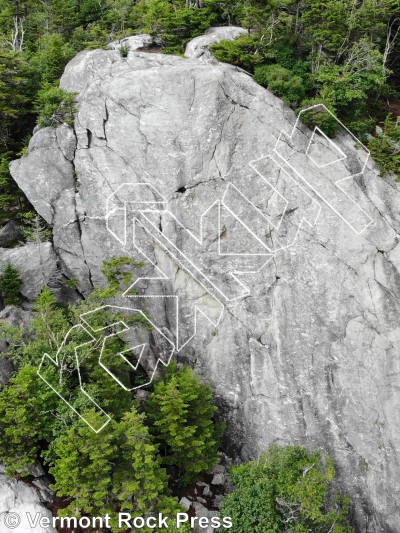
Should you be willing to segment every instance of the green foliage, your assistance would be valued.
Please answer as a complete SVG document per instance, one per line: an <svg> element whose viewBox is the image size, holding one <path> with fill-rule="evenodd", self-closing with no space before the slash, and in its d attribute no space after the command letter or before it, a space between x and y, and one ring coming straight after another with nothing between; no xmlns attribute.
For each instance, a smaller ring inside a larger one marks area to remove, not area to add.
<svg viewBox="0 0 400 533"><path fill-rule="evenodd" d="M272 446L258 459L231 469L231 479L235 487L234 492L226 496L223 502L222 515L231 516L235 525L235 533L247 533L251 531L262 533L293 531L299 533L313 532L318 533L350 533L354 531L349 525L347 518L349 502L347 498L340 497L332 488L335 471L332 459L317 451L311 453L299 446Z"/></svg>
<svg viewBox="0 0 400 533"><path fill-rule="evenodd" d="M49 241L52 235L51 229L47 227L43 219L33 211L29 211L24 213L20 216L20 220L22 221L21 232L23 236L27 242L33 242L37 243L45 242Z"/></svg>
<svg viewBox="0 0 400 533"><path fill-rule="evenodd" d="M103 348L102 360L120 380L125 379L128 390L124 390L99 364L99 340L93 343L83 328L70 328L78 323L82 313L93 311L90 322L94 329L107 327L107 335L117 331L119 320L145 327L141 313L129 317L106 306L109 297L114 298L124 283L132 281L132 266L139 265L128 258L114 257L103 265L103 272L109 283L108 288L96 290L87 299L72 305L59 304L51 290L45 287L37 299L30 327L22 330L8 324L0 325L0 338L9 345L5 354L16 368L15 375L0 391L0 462L5 464L9 475L27 476L27 468L43 458L54 477L54 487L60 497L67 497L71 501L62 514L71 516L112 514L126 510L137 516L160 513L172 515L181 510L176 498L171 495L169 486L193 480L198 473L211 467L218 458L217 451L221 430L213 420L215 410L211 388L203 385L190 369L172 367L155 387L149 401L141 404L141 413L137 409L138 402L129 390L141 380L149 377L127 372L122 360L115 355L128 349L122 337L113 334ZM102 412L94 409L87 395L81 392L76 360L86 391L111 417L111 421L97 434L73 412L36 373L44 353L57 360L57 364L50 363L41 367L41 373L56 391L92 424L100 426L105 420ZM112 531L120 531L115 523Z"/></svg>
<svg viewBox="0 0 400 533"><path fill-rule="evenodd" d="M302 21L306 36L307 45L311 48L314 60L317 61L321 55L321 47L326 54L334 54L346 40L348 28L346 23L351 6L348 0L335 1L337 0L328 0L324 1L318 0L307 0L306 8L302 15Z"/></svg>
<svg viewBox="0 0 400 533"><path fill-rule="evenodd" d="M64 280L64 285L69 288L74 289L76 289L77 288L79 284L79 280L76 278L72 278L70 279Z"/></svg>
<svg viewBox="0 0 400 533"><path fill-rule="evenodd" d="M395 0L384 0L377 2L370 0L361 3L354 3L350 0L343 0L339 2L335 0L307 0L301 15L302 28L305 34L305 42L313 57L315 68L326 58L333 60L341 59L346 56L353 43L357 42L360 38L367 37L371 43L377 43L381 48L386 37L386 24L399 8Z"/></svg>
<svg viewBox="0 0 400 533"><path fill-rule="evenodd" d="M6 165L26 149L25 141L37 120L41 126L56 125L65 120L71 126L75 109L73 96L61 95L57 82L67 62L80 50L105 47L110 40L138 33L150 33L157 36L165 53L182 54L186 43L213 25L242 25L250 32L235 41L226 41L214 45L213 50L218 59L241 67L252 73L258 66L257 79L294 107L305 107L302 97L307 101L317 99L334 109L338 116L354 133L365 137L388 111L386 100L388 95L397 98L396 88L400 78L399 40L387 40L389 26L394 38L398 25L398 0L388 0L355 2L347 0L176 0L48 0L37 2L31 0L0 0L0 36L3 44L0 56L0 154L1 222L12 214L29 209L25 197L12 181ZM124 57L128 50L121 49Z"/></svg>
<svg viewBox="0 0 400 533"><path fill-rule="evenodd" d="M125 58L128 57L129 51L129 46L125 45L123 46L121 46L119 50L121 57Z"/></svg>
<svg viewBox="0 0 400 533"><path fill-rule="evenodd" d="M71 325L67 314L65 308L58 304L54 294L48 287L44 287L41 292L36 301L34 309L34 315L31 324L31 337L17 356L16 362L20 365L38 363L44 353L55 354L58 348Z"/></svg>
<svg viewBox="0 0 400 533"><path fill-rule="evenodd" d="M82 0L79 4L79 14L81 22L85 24L93 22L101 18L104 12L105 12L106 4L105 0Z"/></svg>
<svg viewBox="0 0 400 533"><path fill-rule="evenodd" d="M101 271L107 280L109 295L115 295L126 288L133 283L133 273L125 267L134 267L139 268L143 263L133 261L133 259L126 257L113 257L108 261L104 261Z"/></svg>
<svg viewBox="0 0 400 533"><path fill-rule="evenodd" d="M17 121L21 120L25 122L26 107L29 107L29 76L27 64L20 54L13 52L2 52L0 54L0 153L7 151L14 146L14 141L12 137L21 135L21 128Z"/></svg>
<svg viewBox="0 0 400 533"><path fill-rule="evenodd" d="M36 102L36 107L38 114L38 124L40 127L53 126L58 126L64 122L68 125L72 127L74 123L74 118L76 111L75 103L76 93L68 92L56 86L45 84L38 94Z"/></svg>
<svg viewBox="0 0 400 533"><path fill-rule="evenodd" d="M135 6L132 11L132 24L136 29L142 33L148 33L159 36L163 44L163 51L166 53L182 53L185 45L190 39L201 34L212 25L216 18L214 13L206 7L199 9L193 9L185 4L173 3L166 0L141 0Z"/></svg>
<svg viewBox="0 0 400 533"><path fill-rule="evenodd" d="M20 275L20 271L9 261L4 268L2 273L0 276L0 292L6 305L19 305L21 299L20 295L20 291L22 286L22 281Z"/></svg>
<svg viewBox="0 0 400 533"><path fill-rule="evenodd" d="M120 454L124 457L119 462L119 466L114 477L114 490L117 495L120 509L129 511L136 516L158 512L171 513L179 511L179 506L176 501L169 497L167 485L168 479L165 469L161 466L161 459L158 453L158 448L154 443L148 428L145 424L145 414L139 414L134 408L125 414L118 428L120 443Z"/></svg>
<svg viewBox="0 0 400 533"><path fill-rule="evenodd" d="M356 134L362 135L370 129L371 125L368 121L360 120L366 117L370 101L374 96L385 92L385 84L389 72L382 67L382 55L367 42L363 40L354 44L349 53L349 57L344 65L325 64L321 66L319 70L314 76L315 83L319 90L319 96L322 101L330 103L351 130Z"/></svg>
<svg viewBox="0 0 400 533"><path fill-rule="evenodd" d="M400 174L400 125L393 121L389 115L385 120L383 132L376 137L368 141L368 147L374 160L377 164L382 175L392 174Z"/></svg>
<svg viewBox="0 0 400 533"><path fill-rule="evenodd" d="M213 46L212 50L217 59L242 67L255 74L256 81L282 98L290 105L296 108L304 108L315 103L325 103L353 133L365 139L366 135L380 119L386 106L385 98L389 95L396 97L395 82L398 78L398 63L394 58L399 49L398 39L388 50L387 29L398 12L398 3L394 0L372 1L355 3L350 0L307 0L303 2L288 0L275 0L271 3L260 0L249 0L245 2L223 2L212 0L210 4L220 17L251 29L251 35L241 37L234 41L224 41ZM319 125L329 136L335 136L336 126L333 118L314 112L304 117L304 121L311 125ZM379 153L388 153L390 149L388 139L378 139ZM398 25L397 18L391 31L395 32Z"/></svg>
<svg viewBox="0 0 400 533"><path fill-rule="evenodd" d="M135 0L107 0L107 7L106 11L105 18L117 34L123 36L127 29L129 29L129 25L131 21L131 14L136 2Z"/></svg>
<svg viewBox="0 0 400 533"><path fill-rule="evenodd" d="M301 121L311 127L318 126L324 133L330 137L334 137L336 135L338 127L338 123L334 116L318 105L324 103L325 107L335 114L335 110L333 106L326 103L321 99L311 99L302 101L302 105L304 108L315 107L301 114Z"/></svg>
<svg viewBox="0 0 400 533"><path fill-rule="evenodd" d="M34 75L38 77L43 86L47 84L49 85L55 83L60 77L66 64L74 55L74 51L60 34L56 33L52 34L45 34L40 38L37 49L30 59L30 64L33 71Z"/></svg>
<svg viewBox="0 0 400 533"><path fill-rule="evenodd" d="M171 363L163 380L156 383L154 389L148 400L148 410L153 434L160 446L164 464L176 469L182 485L189 483L201 472L209 469L218 461L217 451L222 433L222 427L216 425L213 418L216 410L212 403L213 394L211 388L207 385L203 384L189 367L177 368L175 364Z"/></svg>
<svg viewBox="0 0 400 533"><path fill-rule="evenodd" d="M105 49L105 43L107 42L108 32L96 22L89 24L84 28L80 26L74 29L68 43L75 52L78 52L85 49L91 50L96 49Z"/></svg>
<svg viewBox="0 0 400 533"><path fill-rule="evenodd" d="M0 393L0 461L6 466L7 474L11 476L17 474L19 470L23 475L27 468L38 461L40 450L40 443L51 437L52 419L55 409L57 396L37 377L37 368L28 365L23 367L4 389Z"/></svg>
<svg viewBox="0 0 400 533"><path fill-rule="evenodd" d="M7 152L0 155L0 224L8 220L11 213L17 211L23 201L23 195L21 189L20 191L12 178L9 171L9 164L12 156L12 152Z"/></svg>
<svg viewBox="0 0 400 533"><path fill-rule="evenodd" d="M263 63L263 56L260 52L259 47L259 37L245 36L232 41L222 41L212 46L211 49L215 57L220 61L226 62L243 68L251 72L253 71L255 67Z"/></svg>
<svg viewBox="0 0 400 533"><path fill-rule="evenodd" d="M305 91L302 78L293 74L291 71L279 65L274 65L260 66L255 69L254 76L255 81L261 85L267 88L276 95L282 98L289 105L296 106L304 99Z"/></svg>
<svg viewBox="0 0 400 533"><path fill-rule="evenodd" d="M50 469L50 473L54 476L55 482L53 487L60 496L71 496L74 500L62 514L79 516L83 513L98 515L106 514L112 510L112 476L113 464L118 456L118 447L114 425L107 427L100 433L95 433L85 422L79 421L57 439L54 445L54 451L56 459L55 464ZM84 413L90 424L95 424L98 413L93 411Z"/></svg>
<svg viewBox="0 0 400 533"><path fill-rule="evenodd" d="M7 358L14 362L18 362L18 355L19 351L25 344L25 334L24 330L9 323L5 321L0 321L0 339L6 343L7 347Z"/></svg>

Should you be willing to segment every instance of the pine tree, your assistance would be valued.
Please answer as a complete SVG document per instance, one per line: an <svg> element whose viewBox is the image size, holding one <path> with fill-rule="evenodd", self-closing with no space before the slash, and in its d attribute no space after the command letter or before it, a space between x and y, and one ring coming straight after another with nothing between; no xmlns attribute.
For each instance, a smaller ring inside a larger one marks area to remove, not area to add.
<svg viewBox="0 0 400 533"><path fill-rule="evenodd" d="M19 471L24 471L39 459L40 443L51 438L54 415L58 402L57 397L37 375L37 368L33 366L25 366L18 373L0 393L0 462L6 466L8 475L14 475Z"/></svg>
<svg viewBox="0 0 400 533"><path fill-rule="evenodd" d="M21 132L26 124L27 118L32 111L32 107L29 99L31 94L30 91L28 68L24 58L17 52L7 51L0 51L0 152L7 152L16 145L26 134ZM18 139L17 143L14 139Z"/></svg>
<svg viewBox="0 0 400 533"><path fill-rule="evenodd" d="M22 192L18 187L12 178L9 169L9 164L12 157L12 152L8 152L0 155L0 224L10 219L10 217L14 215L16 209L20 208L24 201L24 196ZM1 126L0 128L0 138L1 136Z"/></svg>
<svg viewBox="0 0 400 533"><path fill-rule="evenodd" d="M117 499L121 502L121 510L133 511L131 515L140 516L147 514L153 514L157 512L163 512L167 514L179 510L176 500L167 496L167 475L165 470L161 465L161 460L158 454L158 447L154 443L148 428L144 422L144 414L140 414L133 408L125 414L118 428L120 433L121 443L119 448L121 460L114 477L114 483L113 490Z"/></svg>
<svg viewBox="0 0 400 533"><path fill-rule="evenodd" d="M0 276L0 291L3 297L5 305L18 305L21 300L20 295L20 291L23 283L20 276L20 271L10 262L8 262L5 267L2 274Z"/></svg>
<svg viewBox="0 0 400 533"><path fill-rule="evenodd" d="M133 409L125 415L120 423L113 421L96 435L86 424L80 421L58 438L53 448L55 459L50 470L55 479L53 487L59 495L73 498L73 502L62 512L67 516L78 516L85 514L102 516L108 513L113 517L119 512L125 510L130 511L133 517L162 512L166 514L177 512L179 508L178 502L167 494L167 477L157 453L157 447L152 442L148 429L144 424L144 417ZM98 414L93 411L87 411L84 417L95 426ZM121 530L113 523L113 532Z"/></svg>
<svg viewBox="0 0 400 533"><path fill-rule="evenodd" d="M32 242L38 244L49 241L53 232L46 226L44 220L38 215L34 212L30 211L31 212L24 213L21 217L25 224L21 228L21 233L25 238L27 242Z"/></svg>
<svg viewBox="0 0 400 533"><path fill-rule="evenodd" d="M85 514L102 516L111 511L112 479L114 464L118 460L119 454L116 438L115 423L111 423L99 433L95 433L85 422L79 420L76 424L58 438L53 447L57 459L49 472L54 476L55 480L53 487L60 496L73 497L73 502L62 512L67 516L71 515L78 516ZM96 418L100 415L94 411L85 412L85 417L92 425L96 425Z"/></svg>
<svg viewBox="0 0 400 533"><path fill-rule="evenodd" d="M161 449L164 463L176 469L182 485L192 481L200 472L210 469L218 460L218 447L223 428L213 422L216 408L213 404L213 394L211 388L207 385L202 384L200 380L189 367L184 367L178 371L176 365L171 365L168 369L165 379L157 383L152 394L149 398L147 407L152 430Z"/></svg>

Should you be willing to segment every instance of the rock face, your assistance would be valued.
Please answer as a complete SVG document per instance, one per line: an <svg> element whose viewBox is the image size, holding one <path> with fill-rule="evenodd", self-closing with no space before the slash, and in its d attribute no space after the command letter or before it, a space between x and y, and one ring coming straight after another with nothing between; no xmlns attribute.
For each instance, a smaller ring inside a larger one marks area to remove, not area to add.
<svg viewBox="0 0 400 533"><path fill-rule="evenodd" d="M159 44L157 38L148 34L144 34L140 35L132 36L125 38L121 39L117 41L114 41L108 44L107 47L112 50L117 50L126 49L127 52L136 50L149 48L158 44Z"/></svg>
<svg viewBox="0 0 400 533"><path fill-rule="evenodd" d="M42 527L38 525L31 527L31 523L35 523L35 519L37 515L41 518L47 517L50 521L52 517L51 512L42 504L45 500L35 488L23 482L8 478L2 473L0 473L0 525L2 533L26 533L28 530L36 533L57 533L56 529L52 527ZM17 515L20 521L17 527ZM30 524L29 518L32 520Z"/></svg>
<svg viewBox="0 0 400 533"><path fill-rule="evenodd" d="M39 130L31 140L29 154L12 165L13 176L38 211L54 228L54 247L65 274L80 280L80 292L87 293L102 280L101 263L112 256L131 255L146 262L135 288L143 291L142 298L125 299L128 306L145 305L155 323L172 337L181 358L188 359L214 385L220 406L227 418L230 442L244 458L254 457L272 442L302 444L327 450L335 455L341 482L355 502L355 517L360 532L400 532L400 509L397 496L400 486L400 359L400 251L399 186L390 179L381 178L362 147L343 129L333 143L317 130L313 132L297 122L293 111L237 68L215 62L202 62L194 52L187 58L130 51L126 59L117 50L80 52L68 65L62 79L63 89L80 92L75 127ZM179 297L179 314L174 307Z"/></svg>
<svg viewBox="0 0 400 533"><path fill-rule="evenodd" d="M10 361L6 358L0 355L0 386L2 385L6 385L9 381L10 377L11 377L14 370L14 369Z"/></svg>
<svg viewBox="0 0 400 533"><path fill-rule="evenodd" d="M9 249L0 249L0 272L9 261L19 269L23 283L21 291L22 295L28 299L32 300L37 297L43 287L48 284L55 281L57 277L57 257L50 242L45 242L41 243L31 243L20 247Z"/></svg>
<svg viewBox="0 0 400 533"><path fill-rule="evenodd" d="M237 38L248 32L244 28L232 26L226 27L217 27L211 28L203 35L195 38L188 43L185 50L185 56L190 58L199 59L206 61L214 59L209 49L210 46L224 40L232 40Z"/></svg>
<svg viewBox="0 0 400 533"><path fill-rule="evenodd" d="M5 323L18 328L23 331L26 331L29 327L32 317L32 312L16 306L8 306L0 312L0 324ZM2 339L0 341L0 386L8 383L15 369L9 358L3 356L1 352L5 352L8 348L8 344L6 340Z"/></svg>
<svg viewBox="0 0 400 533"><path fill-rule="evenodd" d="M29 146L29 158L23 158L12 163L11 170L14 177L18 184L20 174L22 179L28 175L35 176L35 180L25 182L25 191L34 204L36 210L46 221L53 221L53 204L63 190L74 186L72 159L74 155L75 143L75 138L64 124L61 131L57 131L52 128L44 128L37 131L30 141ZM39 182L41 187L36 187ZM48 173L51 168L50 176Z"/></svg>
<svg viewBox="0 0 400 533"><path fill-rule="evenodd" d="M21 235L19 226L13 219L4 225L0 230L0 247L5 247L10 246L18 240Z"/></svg>

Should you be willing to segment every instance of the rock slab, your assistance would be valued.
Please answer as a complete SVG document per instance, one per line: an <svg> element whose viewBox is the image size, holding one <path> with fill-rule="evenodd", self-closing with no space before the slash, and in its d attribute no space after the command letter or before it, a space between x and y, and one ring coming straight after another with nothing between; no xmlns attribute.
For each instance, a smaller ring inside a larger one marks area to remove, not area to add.
<svg viewBox="0 0 400 533"><path fill-rule="evenodd" d="M237 68L228 65L201 61L201 41L187 45L187 58L130 51L126 59L116 50L81 51L67 66L60 86L80 93L74 130L40 129L31 140L29 154L11 166L13 176L37 210L54 228L54 249L66 275L78 278L83 294L104 281L100 266L105 258L130 254L137 259L147 258L145 273L154 275L154 264L169 281L143 282L143 292L181 296L184 315L182 339L176 339L173 299L154 298L149 308L152 317L178 342L180 357L189 361L214 385L220 408L227 419L231 447L245 459L256 456L272 442L321 447L336 457L341 485L353 497L358 530L371 533L400 531L398 496L400 485L400 358L400 247L400 187L391 179L381 178L363 150L347 132L332 143L321 134L298 125L293 111ZM201 308L195 337L185 346L193 331L193 304ZM189 267L189 260L207 274L207 281ZM184 254L178 262L171 242ZM215 318L221 305L224 311L219 321ZM144 215L143 203L153 211ZM131 219L123 223L129 206ZM200 316L214 319L213 326ZM133 246L132 227L137 237Z"/></svg>

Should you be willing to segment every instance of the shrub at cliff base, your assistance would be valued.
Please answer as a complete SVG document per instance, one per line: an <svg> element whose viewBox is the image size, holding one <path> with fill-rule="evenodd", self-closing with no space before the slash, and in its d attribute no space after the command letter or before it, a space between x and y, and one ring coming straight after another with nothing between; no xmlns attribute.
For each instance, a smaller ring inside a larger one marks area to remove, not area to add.
<svg viewBox="0 0 400 533"><path fill-rule="evenodd" d="M232 517L235 533L278 533L282 532L299 533L355 533L347 520L349 501L334 491L332 486L335 472L332 458L325 456L319 451L310 452L299 446L288 446L284 447L273 445L259 459L231 468L231 479L235 487L235 491L226 496L223 502L222 515Z"/></svg>

